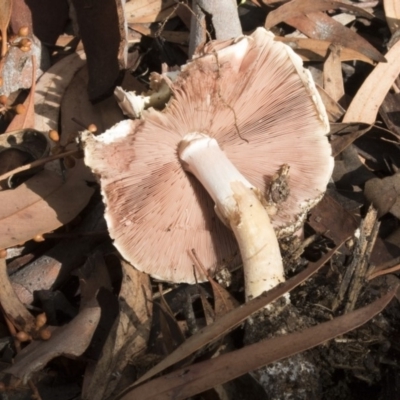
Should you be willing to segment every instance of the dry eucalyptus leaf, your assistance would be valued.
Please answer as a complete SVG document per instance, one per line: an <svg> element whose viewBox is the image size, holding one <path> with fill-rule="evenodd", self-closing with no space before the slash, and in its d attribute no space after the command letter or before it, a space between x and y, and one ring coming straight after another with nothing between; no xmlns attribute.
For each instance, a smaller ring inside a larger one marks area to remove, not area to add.
<svg viewBox="0 0 400 400"><path fill-rule="evenodd" d="M383 0L383 4L387 23L392 34L394 34L396 31L400 29L400 2L397 0Z"/></svg>
<svg viewBox="0 0 400 400"><path fill-rule="evenodd" d="M36 116L35 117L35 129L44 132L49 132L49 130L58 130L58 125L60 114L61 101L65 91L75 74L85 63L85 57L83 53L74 53L62 59L55 64L43 74L36 85L36 91L34 100Z"/></svg>
<svg viewBox="0 0 400 400"><path fill-rule="evenodd" d="M165 20L167 17L171 18L175 15L172 14L173 9L178 3L174 0L131 0L126 3L124 8L125 12L125 16L128 23L143 23L141 24L157 22Z"/></svg>
<svg viewBox="0 0 400 400"><path fill-rule="evenodd" d="M344 209L336 200L326 193L322 199L312 210L309 218L308 219L308 224L319 234L321 234L331 239L335 243L343 242L344 241L353 235L359 224L354 215Z"/></svg>
<svg viewBox="0 0 400 400"><path fill-rule="evenodd" d="M51 231L71 221L87 204L94 190L88 186L86 182L76 177L73 169L68 171L65 182L62 178L53 172L45 170L37 174L15 189L1 192L0 199L2 206L0 210L0 249L7 248L26 242L37 235Z"/></svg>
<svg viewBox="0 0 400 400"><path fill-rule="evenodd" d="M263 366L309 349L361 326L383 310L395 295L397 291L393 290L370 305L299 332L262 341L224 355L183 368L148 382L138 387L125 392L117 399L122 400L168 400L172 398L176 400L185 399L218 385L226 382Z"/></svg>
<svg viewBox="0 0 400 400"><path fill-rule="evenodd" d="M390 88L400 72L400 41L397 41L385 56L387 61L378 64L365 80L352 101L343 119L343 123L360 122L374 125L379 108Z"/></svg>
<svg viewBox="0 0 400 400"><path fill-rule="evenodd" d="M113 289L107 266L101 253L95 250L94 254L89 256L84 265L75 273L79 277L81 297L80 306L81 309L90 304L91 300L96 297L96 295L100 288L103 288L111 292Z"/></svg>
<svg viewBox="0 0 400 400"><path fill-rule="evenodd" d="M319 39L329 41L336 44L353 49L363 54L367 57L375 61L384 62L386 58L367 41L362 37L348 28L342 25L322 12L313 12L306 15L303 15L286 19L285 22L294 27L309 37L315 39Z"/></svg>
<svg viewBox="0 0 400 400"><path fill-rule="evenodd" d="M345 110L322 88L317 84L316 85L319 94L326 109L328 116L330 122L336 122L345 114Z"/></svg>
<svg viewBox="0 0 400 400"><path fill-rule="evenodd" d="M51 327L52 334L50 339L46 341L35 341L31 343L26 347L15 357L14 364L4 371L26 381L30 378L33 373L39 371L45 367L48 362L55 358L60 356L75 357L82 355L89 345L100 319L101 313L100 307L96 303L90 307L86 307L69 323L61 327Z"/></svg>
<svg viewBox="0 0 400 400"><path fill-rule="evenodd" d="M372 127L371 125L363 123L346 123L337 123L331 124L331 129L330 133L332 150L332 155L336 156L339 154L358 138L369 131Z"/></svg>
<svg viewBox="0 0 400 400"><path fill-rule="evenodd" d="M74 118L87 126L91 124L95 124L98 132L103 132L111 127L115 124L123 119L123 115L117 104L116 100L112 96L102 101L95 104L90 102L87 90L88 78L87 65L80 68L73 77L65 91L61 103L61 132L63 132L60 143L64 143L70 133L84 129L71 119Z"/></svg>
<svg viewBox="0 0 400 400"><path fill-rule="evenodd" d="M151 28L144 26L140 24L129 24L129 27L133 30L143 35L155 38L160 37L165 40L169 42L184 45L188 45L189 39L189 33L184 31L167 31L165 30L159 31L159 29Z"/></svg>
<svg viewBox="0 0 400 400"><path fill-rule="evenodd" d="M324 81L324 89L332 99L336 101L340 101L343 97L345 93L343 79L341 61L340 56L341 50L341 46L331 44L329 54L324 63L323 71Z"/></svg>
<svg viewBox="0 0 400 400"><path fill-rule="evenodd" d="M149 277L148 275L140 272L124 261L121 261L123 276L120 293L118 297L120 306L120 312L113 326L106 342L102 350L102 358L97 362L90 381L87 385L82 396L83 399L98 400L108 398L119 383L119 379L124 369L131 360L146 350L151 326L151 318L152 306L150 301L152 294Z"/></svg>
<svg viewBox="0 0 400 400"><path fill-rule="evenodd" d="M28 332L35 326L35 319L18 298L12 286L8 276L6 263L4 259L0 259L0 301L2 309L7 316L18 329Z"/></svg>
<svg viewBox="0 0 400 400"><path fill-rule="evenodd" d="M293 0L282 5L275 10L270 12L267 17L265 24L266 29L269 29L277 24L286 20L289 18L314 12L341 8L350 10L352 13L357 14L365 18L371 19L375 16L358 7L344 2L328 0L320 0L316 2L315 0Z"/></svg>
<svg viewBox="0 0 400 400"><path fill-rule="evenodd" d="M367 199L377 208L379 217L384 215L389 212L399 219L400 217L400 173L398 173L382 179L374 178L366 182L364 191Z"/></svg>
<svg viewBox="0 0 400 400"><path fill-rule="evenodd" d="M388 92L380 108L380 114L385 123L389 130L393 131L400 138L400 93L392 93Z"/></svg>
<svg viewBox="0 0 400 400"><path fill-rule="evenodd" d="M324 61L328 54L331 42L327 40L322 40L306 38L282 37L276 35L275 40L283 41L283 42L291 47L297 54L301 56L304 61L317 61L321 62ZM365 62L371 64L375 64L372 59L357 51L348 47L342 46L340 57L341 62L356 60Z"/></svg>

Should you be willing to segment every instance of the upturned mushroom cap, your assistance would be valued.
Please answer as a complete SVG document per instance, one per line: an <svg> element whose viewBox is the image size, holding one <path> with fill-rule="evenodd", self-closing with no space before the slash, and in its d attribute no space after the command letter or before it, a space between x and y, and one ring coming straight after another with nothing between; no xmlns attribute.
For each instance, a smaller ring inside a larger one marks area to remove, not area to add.
<svg viewBox="0 0 400 400"><path fill-rule="evenodd" d="M301 60L289 47L273 40L273 35L261 28L251 35L242 37L234 41L212 42L204 47L195 59L183 67L181 73L175 82L169 82L173 96L163 113L152 109L143 112L143 119L139 121L123 121L96 138L87 132L82 137L85 148L85 161L100 178L103 197L106 204L106 218L110 234L122 256L137 268L165 281L194 283L206 279L202 271L195 267L190 252L194 248L200 261L211 273L221 265L240 263L240 255L233 235L216 216L211 198L196 179L183 169L177 153L178 145L187 133L200 132L215 138L229 159L252 185L267 193L272 178L285 163L290 167L289 178L290 193L286 200L277 205L277 213L271 217L275 229L281 234L289 234L298 228L308 209L318 201L324 192L333 168L330 146L326 137L329 127L325 110L309 73L303 69Z"/></svg>

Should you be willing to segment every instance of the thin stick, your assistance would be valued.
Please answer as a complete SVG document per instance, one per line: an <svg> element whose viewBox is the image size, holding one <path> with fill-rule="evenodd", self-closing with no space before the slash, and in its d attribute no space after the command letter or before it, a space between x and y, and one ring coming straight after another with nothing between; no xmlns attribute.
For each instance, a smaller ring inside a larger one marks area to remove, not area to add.
<svg viewBox="0 0 400 400"><path fill-rule="evenodd" d="M393 267L377 271L373 272L367 276L367 280L371 280L379 276L391 273L396 272L400 270L400 264L398 264L394 266Z"/></svg>
<svg viewBox="0 0 400 400"><path fill-rule="evenodd" d="M47 163L61 158L65 158L67 156L78 154L82 151L80 150L71 150L66 152L54 155L44 158L40 159L16 168L3 174L4 175L0 175L0 181L1 181L5 180L14 175L21 172L26 171L39 166L43 165Z"/></svg>

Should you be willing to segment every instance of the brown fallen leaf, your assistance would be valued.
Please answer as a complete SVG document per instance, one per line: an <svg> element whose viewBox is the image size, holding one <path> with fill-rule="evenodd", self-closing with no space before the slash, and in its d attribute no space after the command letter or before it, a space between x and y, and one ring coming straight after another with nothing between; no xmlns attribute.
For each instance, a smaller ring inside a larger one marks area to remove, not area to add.
<svg viewBox="0 0 400 400"><path fill-rule="evenodd" d="M298 38L275 36L275 40L281 41L290 46L295 52L301 56L304 61L315 61L320 62L324 61L327 56L332 43L327 40L321 40L306 38ZM341 62L356 60L365 62L371 64L376 64L372 59L353 49L343 46L340 56Z"/></svg>
<svg viewBox="0 0 400 400"><path fill-rule="evenodd" d="M83 266L74 273L79 277L80 289L81 293L80 308L82 309L89 305L96 296L100 288L107 289L109 292L113 290L110 276L105 262L103 256L99 251L95 251L92 255L89 256Z"/></svg>
<svg viewBox="0 0 400 400"><path fill-rule="evenodd" d="M400 93L392 93L388 92L386 95L384 100L381 105L379 113L384 121L389 130L390 130L396 135L400 138Z"/></svg>
<svg viewBox="0 0 400 400"><path fill-rule="evenodd" d="M390 30L393 35L396 31L400 29L400 4L398 0L383 0L383 4L385 13L385 17Z"/></svg>
<svg viewBox="0 0 400 400"><path fill-rule="evenodd" d="M22 350L14 359L14 364L3 372L11 374L21 379L25 382L36 372L44 368L48 362L55 358L60 356L73 357L78 357L88 348L95 330L100 319L101 313L100 307L96 304L92 304L92 306L84 308L71 322L61 327L51 327L51 336L50 340L44 341L34 341Z"/></svg>
<svg viewBox="0 0 400 400"><path fill-rule="evenodd" d="M50 171L42 171L15 189L1 192L0 199L2 206L0 212L0 248L6 248L23 243L37 235L51 231L71 221L82 209L88 202L95 189L88 186L85 181L75 178L73 169L67 172L65 183L60 176Z"/></svg>
<svg viewBox="0 0 400 400"><path fill-rule="evenodd" d="M73 77L63 95L61 103L61 119L60 130L62 133L60 142L64 145L70 134L84 128L78 125L72 118L83 123L86 127L90 124L96 125L98 132L103 132L124 118L122 113L113 96L95 104L90 102L87 90L88 76L87 65L80 68Z"/></svg>
<svg viewBox="0 0 400 400"><path fill-rule="evenodd" d="M118 385L120 377L128 363L137 356L145 351L150 332L152 307L150 299L152 295L150 281L148 275L140 272L124 261L121 261L123 276L120 292L118 298L120 306L120 312L110 332L106 342L102 350L102 356L96 364L91 376L91 380L84 386L83 399L97 400L108 398Z"/></svg>
<svg viewBox="0 0 400 400"><path fill-rule="evenodd" d="M352 101L343 119L344 123L360 122L373 125L376 119L379 108L390 88L400 72L400 64L398 61L400 58L400 41L397 41L385 56L388 62L378 64L365 80Z"/></svg>
<svg viewBox="0 0 400 400"><path fill-rule="evenodd" d="M398 218L400 218L400 173L398 172L391 176L382 179L374 178L366 182L364 191L367 199L377 208L379 217L383 216L389 212Z"/></svg>
<svg viewBox="0 0 400 400"><path fill-rule="evenodd" d="M129 27L133 30L146 36L154 38L156 37L160 37L164 39L169 42L184 45L188 45L189 41L189 32L171 31L161 30L152 28L139 24L129 24Z"/></svg>
<svg viewBox="0 0 400 400"><path fill-rule="evenodd" d="M393 290L370 305L303 331L266 340L227 354L183 368L146 383L138 387L125 392L118 396L117 400L132 400L136 399L147 400L168 400L172 398L176 400L185 399L218 385L233 379L260 367L307 350L354 329L364 324L384 309L397 293Z"/></svg>
<svg viewBox="0 0 400 400"><path fill-rule="evenodd" d="M328 116L330 122L336 122L345 114L345 110L322 88L317 84L316 85L317 89L320 96L327 112Z"/></svg>
<svg viewBox="0 0 400 400"><path fill-rule="evenodd" d="M319 11L325 11L333 9L346 9L357 15L361 16L368 19L372 19L374 16L361 8L344 2L329 0L292 0L282 5L275 10L268 13L265 24L265 28L269 29L281 22L285 21L290 18L300 15L307 14Z"/></svg>
<svg viewBox="0 0 400 400"><path fill-rule="evenodd" d="M58 130L58 125L60 114L60 109L62 98L66 89L69 85L74 75L85 63L85 57L82 52L72 54L59 61L55 64L43 74L36 84L36 90L34 99L35 109L35 129L47 133L51 130Z"/></svg>
<svg viewBox="0 0 400 400"><path fill-rule="evenodd" d="M127 22L130 23L143 23L141 24L157 22L165 20L167 17L171 18L174 16L173 11L177 4L176 0L137 0L133 1L127 2L124 9Z"/></svg>
<svg viewBox="0 0 400 400"><path fill-rule="evenodd" d="M337 123L331 124L330 139L331 137L332 155L336 156L339 154L358 138L370 130L372 127L371 125L363 123Z"/></svg>
<svg viewBox="0 0 400 400"><path fill-rule="evenodd" d="M358 228L358 222L355 218L354 215L347 211L335 200L328 194L326 193L322 199L312 210L308 222L311 227L319 234L322 234L330 239L335 243L343 242L348 238L354 235L355 230Z"/></svg>
<svg viewBox="0 0 400 400"><path fill-rule="evenodd" d="M293 289L303 282L316 272L333 256L341 244L338 245L316 263L312 263L305 269L294 277L280 285L239 307L223 315L212 324L200 330L194 335L189 338L178 348L134 383L135 386L147 380L166 369L189 356L207 344L220 338L224 335L241 324L249 316Z"/></svg>
<svg viewBox="0 0 400 400"><path fill-rule="evenodd" d="M34 300L34 292L44 290L55 290L67 280L70 276L71 272L83 263L87 257L107 234L105 221L103 217L104 213L104 208L101 202L96 202L88 211L84 216L80 224L69 231L70 236L61 240L50 249L40 256L16 271L11 275L12 285L20 300L25 304L31 304ZM102 231L104 235L99 235Z"/></svg>
<svg viewBox="0 0 400 400"><path fill-rule="evenodd" d="M213 293L214 305L214 318L218 318L223 315L239 306L238 301L224 288L215 281L210 275L198 257L196 252L193 248L190 254L194 264L199 271L206 276L212 288ZM204 307L205 301L204 296L201 296L202 301Z"/></svg>
<svg viewBox="0 0 400 400"><path fill-rule="evenodd" d="M26 332L30 332L35 325L35 319L18 298L9 279L5 259L0 259L0 303L3 310L7 316L18 330Z"/></svg>
<svg viewBox="0 0 400 400"><path fill-rule="evenodd" d="M324 89L331 98L336 101L340 101L343 97L345 93L342 73L342 69L340 56L341 52L341 46L334 44L332 44L329 49L329 53L324 63L323 71L324 81Z"/></svg>
<svg viewBox="0 0 400 400"><path fill-rule="evenodd" d="M326 40L339 45L353 49L363 54L374 61L385 62L385 57L363 38L359 35L322 12L313 12L305 15L289 18L285 20L286 23L294 27L307 36L314 39Z"/></svg>

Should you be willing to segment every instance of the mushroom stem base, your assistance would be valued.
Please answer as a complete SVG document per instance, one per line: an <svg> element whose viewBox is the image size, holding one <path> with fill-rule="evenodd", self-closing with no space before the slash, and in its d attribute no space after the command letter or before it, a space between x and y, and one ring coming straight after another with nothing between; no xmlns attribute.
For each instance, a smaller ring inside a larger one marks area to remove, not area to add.
<svg viewBox="0 0 400 400"><path fill-rule="evenodd" d="M240 182L232 182L231 186L236 204L236 209L232 214L230 218L230 226L233 231L238 242L244 267L245 292L247 301L274 287L285 280L284 276L282 259L277 239L268 214L260 201L257 193L257 189L251 189L246 187Z"/></svg>
<svg viewBox="0 0 400 400"><path fill-rule="evenodd" d="M185 170L192 173L202 184L214 201L217 215L225 224L233 230L239 246L244 266L245 288L247 300L257 296L284 281L283 265L278 242L268 214L260 200L262 196L257 189L253 187L231 162L219 146L216 140L200 133L192 133L185 136L178 147L178 153Z"/></svg>

